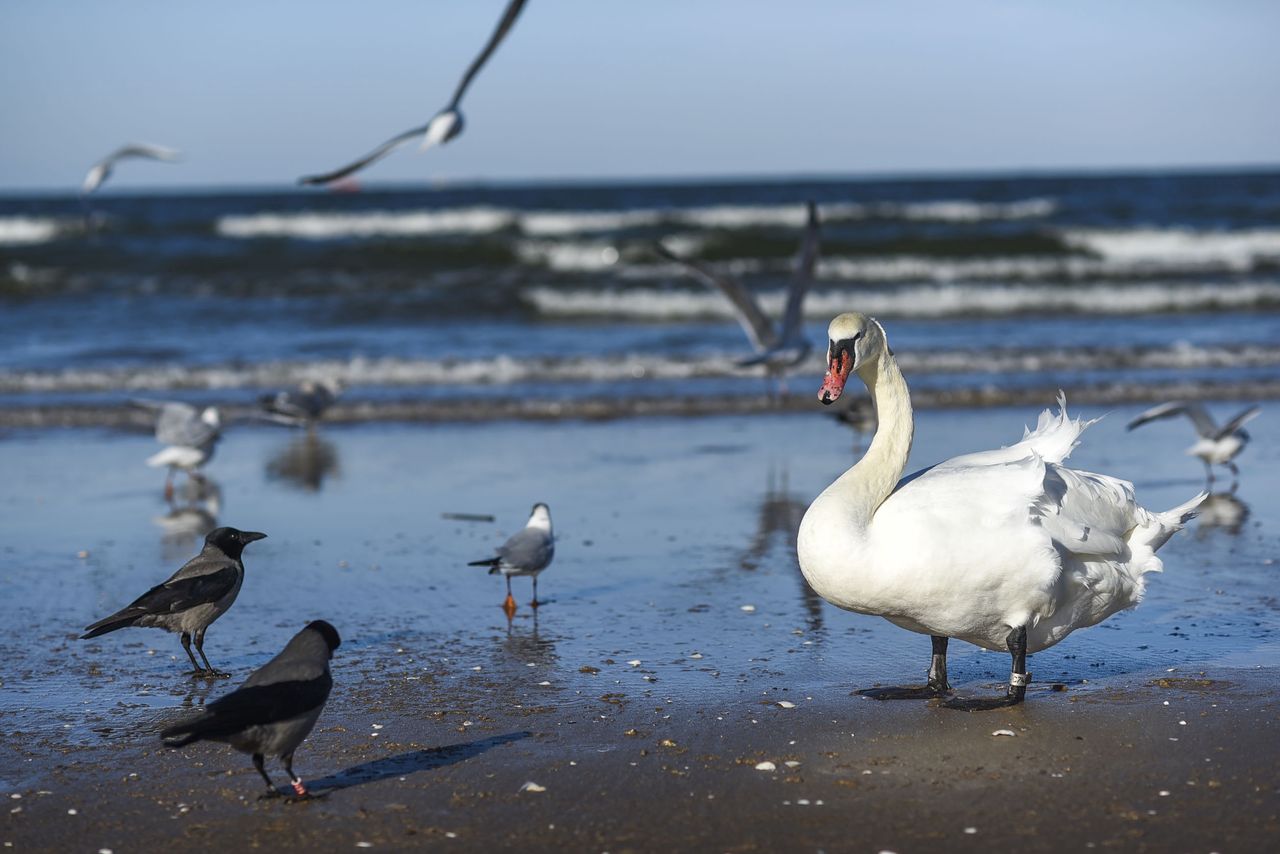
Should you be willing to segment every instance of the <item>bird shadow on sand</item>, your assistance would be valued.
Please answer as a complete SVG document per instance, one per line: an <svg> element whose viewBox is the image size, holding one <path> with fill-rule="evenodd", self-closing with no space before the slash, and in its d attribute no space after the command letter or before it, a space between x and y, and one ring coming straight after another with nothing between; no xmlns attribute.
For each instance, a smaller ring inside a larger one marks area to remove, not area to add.
<svg viewBox="0 0 1280 854"><path fill-rule="evenodd" d="M533 733L521 731L453 745L416 750L378 759L342 770L326 777L308 782L308 786L319 797L333 792L386 779L402 777L421 771L437 769L473 758L493 748L530 737Z"/></svg>

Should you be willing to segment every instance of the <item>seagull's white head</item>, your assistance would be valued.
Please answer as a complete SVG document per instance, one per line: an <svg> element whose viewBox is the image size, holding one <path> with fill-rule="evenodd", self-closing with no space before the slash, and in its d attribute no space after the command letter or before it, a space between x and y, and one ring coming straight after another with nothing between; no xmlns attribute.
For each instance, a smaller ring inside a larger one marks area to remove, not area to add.
<svg viewBox="0 0 1280 854"><path fill-rule="evenodd" d="M452 108L447 108L436 115L427 126L420 149L425 150L434 145L443 145L461 133L464 125L463 116L459 110Z"/></svg>
<svg viewBox="0 0 1280 854"><path fill-rule="evenodd" d="M220 413L217 407L211 406L204 409L200 416L201 420L209 426L216 430L221 428L221 424Z"/></svg>
<svg viewBox="0 0 1280 854"><path fill-rule="evenodd" d="M855 312L838 315L830 322L828 332L829 342L827 356L828 369L818 396L821 403L830 404L839 398L850 375L875 363L888 348L887 339L883 328L874 318Z"/></svg>
<svg viewBox="0 0 1280 854"><path fill-rule="evenodd" d="M545 503L538 503L533 506L531 514L526 526L527 527L537 528L549 532L552 530L552 525L549 508Z"/></svg>

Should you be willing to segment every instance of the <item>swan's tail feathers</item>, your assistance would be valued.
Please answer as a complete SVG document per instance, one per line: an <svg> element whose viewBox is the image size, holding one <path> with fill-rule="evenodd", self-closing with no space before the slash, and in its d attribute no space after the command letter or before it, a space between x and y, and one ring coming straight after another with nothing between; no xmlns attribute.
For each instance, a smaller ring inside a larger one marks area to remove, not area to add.
<svg viewBox="0 0 1280 854"><path fill-rule="evenodd" d="M1047 463L1062 463L1079 443L1079 438L1085 430L1100 419L1083 420L1070 418L1066 404L1065 393L1060 390L1057 399L1058 411L1056 415L1047 409L1041 413L1034 431L1028 427L1024 433L1022 444L1026 445Z"/></svg>
<svg viewBox="0 0 1280 854"><path fill-rule="evenodd" d="M1153 551L1161 547L1173 534L1182 529L1187 522L1198 515L1200 505L1207 499L1209 492L1203 491L1188 501L1164 512L1153 514L1159 525L1160 533L1148 541L1150 546Z"/></svg>
<svg viewBox="0 0 1280 854"><path fill-rule="evenodd" d="M1208 496L1208 492L1202 492L1190 500L1166 511L1154 513L1137 508L1143 521L1128 534L1128 541L1133 557L1128 565L1139 574L1163 571L1163 561L1155 554L1173 535L1182 529L1185 523L1197 515L1199 506Z"/></svg>

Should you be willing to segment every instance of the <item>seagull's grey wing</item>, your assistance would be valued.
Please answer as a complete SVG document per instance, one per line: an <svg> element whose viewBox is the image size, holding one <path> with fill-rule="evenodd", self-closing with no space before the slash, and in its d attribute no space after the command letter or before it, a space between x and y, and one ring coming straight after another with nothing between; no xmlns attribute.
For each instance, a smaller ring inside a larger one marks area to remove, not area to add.
<svg viewBox="0 0 1280 854"><path fill-rule="evenodd" d="M456 110L466 90L473 79L499 45L514 24L527 0L511 0L487 43L481 52L473 61L465 73L454 93L448 108Z"/></svg>
<svg viewBox="0 0 1280 854"><path fill-rule="evenodd" d="M554 551L554 541L551 535L544 531L532 528L525 528L515 534L497 550L503 563L525 570L534 571L542 569L550 562Z"/></svg>
<svg viewBox="0 0 1280 854"><path fill-rule="evenodd" d="M818 213L816 204L811 201L807 203L808 211L806 227L790 284L780 332L781 341L788 342L798 338L803 322L803 302L812 282L819 251L820 230Z"/></svg>
<svg viewBox="0 0 1280 854"><path fill-rule="evenodd" d="M304 185L321 185L337 181L354 173L375 162L410 140L424 134L430 125L424 125L404 132L388 140L365 156L339 169L326 173L301 177L298 183Z"/></svg>
<svg viewBox="0 0 1280 854"><path fill-rule="evenodd" d="M196 409L187 403L166 403L161 410L156 429L156 439L165 444L186 447L201 447L216 438L218 430L203 420Z"/></svg>
<svg viewBox="0 0 1280 854"><path fill-rule="evenodd" d="M284 681L242 687L208 704L200 715L183 723L165 729L160 736L166 740L183 739L184 744L199 739L218 739L233 736L251 727L286 721L299 717L315 710L326 702L332 687L332 678L327 669L319 675L309 680Z"/></svg>
<svg viewBox="0 0 1280 854"><path fill-rule="evenodd" d="M1253 405L1240 412L1223 425L1213 436L1214 439L1222 439L1234 433L1242 427L1248 421L1260 414L1260 406Z"/></svg>
<svg viewBox="0 0 1280 854"><path fill-rule="evenodd" d="M761 310L753 296L735 279L716 274L702 264L681 258L673 253L664 245L659 242L654 245L661 256L681 265L689 275L720 291L728 298L734 309L741 326L757 351L769 350L779 345L778 337L771 323Z"/></svg>
<svg viewBox="0 0 1280 854"><path fill-rule="evenodd" d="M136 143L122 147L109 156L103 163L111 163L126 158L141 158L173 162L180 157L180 151L162 146L140 143Z"/></svg>
<svg viewBox="0 0 1280 854"><path fill-rule="evenodd" d="M1156 406L1140 414L1126 426L1129 431L1152 421L1184 414L1190 418L1198 434L1204 437L1210 437L1217 432L1216 426L1203 406L1197 402L1188 403L1179 401L1173 401Z"/></svg>

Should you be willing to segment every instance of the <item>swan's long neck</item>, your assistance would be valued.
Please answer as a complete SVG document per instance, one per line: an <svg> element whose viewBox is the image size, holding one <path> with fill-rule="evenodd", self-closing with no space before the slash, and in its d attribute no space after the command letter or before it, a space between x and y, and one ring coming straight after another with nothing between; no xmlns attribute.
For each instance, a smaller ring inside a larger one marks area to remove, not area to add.
<svg viewBox="0 0 1280 854"><path fill-rule="evenodd" d="M905 470L913 441L914 423L908 388L893 356L886 352L878 359L858 372L875 403L878 427L872 442L863 458L832 484L828 492L839 494L864 526L869 523L877 509L892 492Z"/></svg>

